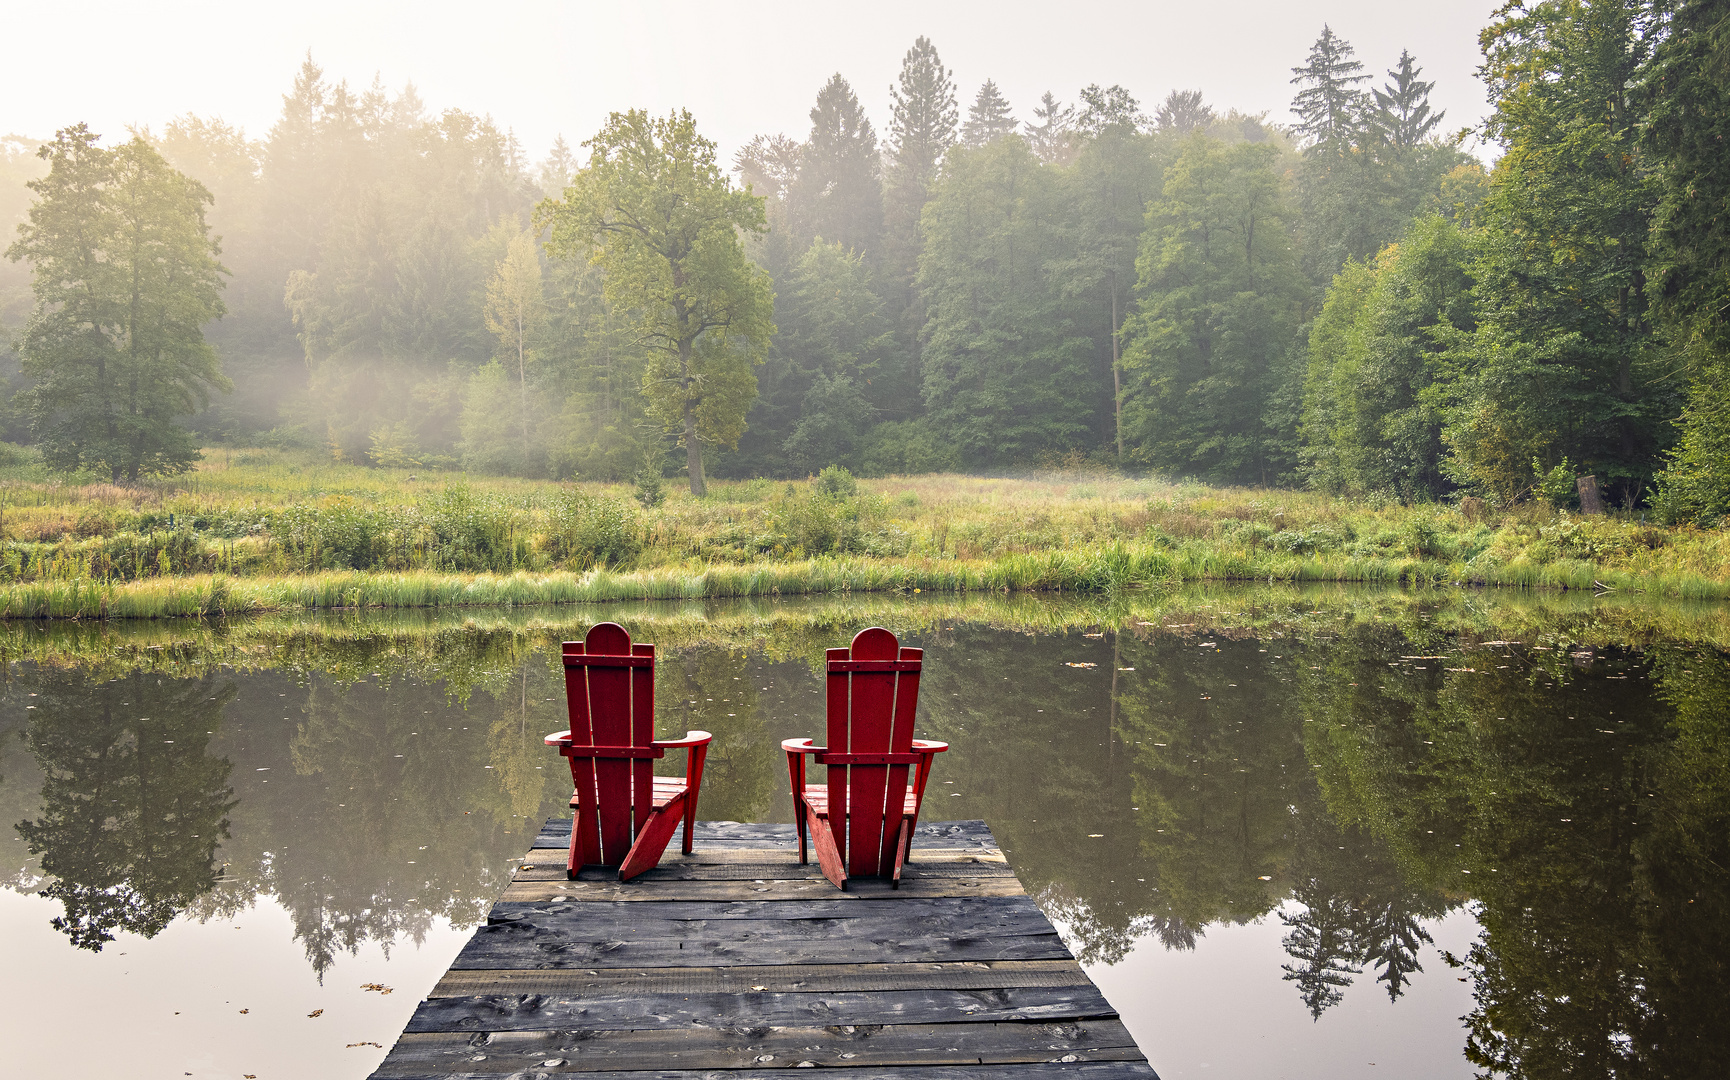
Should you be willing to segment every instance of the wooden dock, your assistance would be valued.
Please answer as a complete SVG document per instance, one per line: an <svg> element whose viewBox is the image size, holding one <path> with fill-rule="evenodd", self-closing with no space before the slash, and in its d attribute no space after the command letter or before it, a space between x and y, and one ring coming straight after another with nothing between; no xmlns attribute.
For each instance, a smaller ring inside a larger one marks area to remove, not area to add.
<svg viewBox="0 0 1730 1080"><path fill-rule="evenodd" d="M792 826L698 823L693 856L681 856L676 838L660 867L625 885L599 869L566 881L564 862L570 820L549 820L513 879L376 1072L374 1078L548 1078L576 1073L606 1073L610 1080L752 1080L778 1068L848 1068L850 1080L977 1080L1063 1073L1085 1080L1158 1080L1120 1020L1022 888L983 821L921 824L900 890L878 881L853 881L842 894L811 865L798 865Z"/></svg>

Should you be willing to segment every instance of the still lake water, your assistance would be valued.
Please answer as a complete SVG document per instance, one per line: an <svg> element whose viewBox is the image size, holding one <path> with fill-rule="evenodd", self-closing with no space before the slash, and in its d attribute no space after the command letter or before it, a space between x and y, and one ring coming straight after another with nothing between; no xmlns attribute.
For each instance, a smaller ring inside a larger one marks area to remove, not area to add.
<svg viewBox="0 0 1730 1080"><path fill-rule="evenodd" d="M107 1077L160 1077L365 1077L482 916L543 819L563 810L569 773L539 739L566 724L556 642L608 617L661 646L657 693L661 732L714 731L700 809L703 819L790 821L781 739L822 734L821 651L878 622L927 650L918 733L953 744L936 766L926 819L985 818L1027 886L1123 1017L1162 1077L1469 1077L1482 1068L1537 1077L1714 1075L1730 1049L1730 618L1722 607L1648 606L1607 599L1257 588L1204 590L1091 605L1056 600L644 605L540 611L97 627L0 626L0 951L0 1018L8 1076Z"/></svg>

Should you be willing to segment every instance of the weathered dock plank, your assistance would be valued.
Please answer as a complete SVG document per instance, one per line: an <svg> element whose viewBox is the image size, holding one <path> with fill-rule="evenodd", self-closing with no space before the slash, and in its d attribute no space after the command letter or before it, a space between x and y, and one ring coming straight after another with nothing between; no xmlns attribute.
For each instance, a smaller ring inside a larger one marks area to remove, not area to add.
<svg viewBox="0 0 1730 1080"><path fill-rule="evenodd" d="M698 822L693 855L680 855L675 841L661 866L623 885L603 870L567 881L563 862L569 819L545 824L510 885L413 1018L374 1077L398 1080L604 1075L610 1080L752 1080L785 1067L845 1068L849 1080L982 1080L1054 1073L1080 1080L1158 1080L1118 1017L1023 890L983 821L921 825L900 890L878 881L853 881L843 894L797 857L791 826Z"/></svg>

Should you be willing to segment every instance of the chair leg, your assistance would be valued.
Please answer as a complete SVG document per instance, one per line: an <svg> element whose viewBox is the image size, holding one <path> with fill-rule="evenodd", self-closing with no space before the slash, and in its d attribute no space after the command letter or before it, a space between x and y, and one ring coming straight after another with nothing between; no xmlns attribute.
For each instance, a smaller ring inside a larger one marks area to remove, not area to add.
<svg viewBox="0 0 1730 1080"><path fill-rule="evenodd" d="M673 834L683 819L687 801L687 796L679 796L665 807L652 810L618 870L619 880L626 881L656 866Z"/></svg>
<svg viewBox="0 0 1730 1080"><path fill-rule="evenodd" d="M842 890L846 889L847 874L842 858L828 823L806 804L805 808L812 843L816 849L820 867L825 877Z"/></svg>
<svg viewBox="0 0 1730 1080"><path fill-rule="evenodd" d="M912 817L903 817L895 850L895 858L892 875L892 888L898 888L904 863L906 862L910 847L912 823Z"/></svg>

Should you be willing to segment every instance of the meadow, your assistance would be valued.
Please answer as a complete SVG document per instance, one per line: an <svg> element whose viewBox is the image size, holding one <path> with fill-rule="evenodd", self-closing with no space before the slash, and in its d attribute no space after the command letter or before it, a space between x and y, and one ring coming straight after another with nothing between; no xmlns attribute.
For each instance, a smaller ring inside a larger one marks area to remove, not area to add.
<svg viewBox="0 0 1730 1080"><path fill-rule="evenodd" d="M1730 595L1730 549L1724 530L1647 525L1636 512L1586 518L1533 501L1510 508L1345 498L1295 490L1215 487L1075 468L999 478L942 474L857 480L837 470L802 481L717 481L700 500L669 484L658 494L623 486L365 468L279 451L215 449L190 475L123 487L52 475L21 451L0 467L0 618L120 618L324 610L844 594L872 592L1113 594L1201 581L1329 582L1638 592L1673 599L1720 599Z"/></svg>

